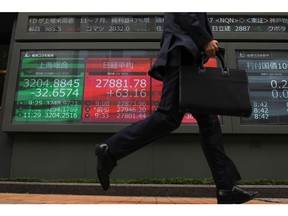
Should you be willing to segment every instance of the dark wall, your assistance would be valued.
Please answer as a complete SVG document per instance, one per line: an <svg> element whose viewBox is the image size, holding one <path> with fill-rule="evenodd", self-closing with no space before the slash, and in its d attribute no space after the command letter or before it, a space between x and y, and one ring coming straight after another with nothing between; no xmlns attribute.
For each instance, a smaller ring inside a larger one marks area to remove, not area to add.
<svg viewBox="0 0 288 216"><path fill-rule="evenodd" d="M4 85L5 78L5 74L4 72L7 68L8 55L14 21L17 17L17 13L0 13L0 127L1 129L2 121L1 105ZM13 143L13 136L2 132L0 129L0 178L6 178L10 177L10 171L12 159Z"/></svg>
<svg viewBox="0 0 288 216"><path fill-rule="evenodd" d="M0 178L9 178L10 176L10 171L12 160L13 142L13 136L11 136L0 131Z"/></svg>
<svg viewBox="0 0 288 216"><path fill-rule="evenodd" d="M47 179L74 178L96 178L96 158L94 155L94 147L96 143L102 143L109 134L26 134L15 135L13 157L13 161L11 169L11 177L19 177L23 176ZM201 149L199 142L199 138L197 134L171 134L157 141L119 161L118 165L112 173L112 178L174 178L178 177L193 178L210 178L211 175ZM288 150L288 146L286 141L288 136L274 135L269 136L263 135L259 136L245 135L224 135L225 147L228 155L233 159L242 175L243 179L247 180L256 179L288 179L288 159L287 154Z"/></svg>
<svg viewBox="0 0 288 216"><path fill-rule="evenodd" d="M17 16L17 13L0 13L0 44L9 44L11 39L13 25L14 21Z"/></svg>

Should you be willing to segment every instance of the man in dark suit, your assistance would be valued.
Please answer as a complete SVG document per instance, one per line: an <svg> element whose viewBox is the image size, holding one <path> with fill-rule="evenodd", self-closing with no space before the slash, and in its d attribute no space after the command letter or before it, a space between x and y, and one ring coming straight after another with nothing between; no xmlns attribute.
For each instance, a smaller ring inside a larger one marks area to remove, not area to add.
<svg viewBox="0 0 288 216"><path fill-rule="evenodd" d="M117 161L178 128L185 113L179 112L179 65L186 65L201 64L201 50L209 57L214 57L218 49L218 41L214 39L208 23L206 13L166 13L164 19L164 30L161 42L161 48L159 52L157 60L150 70L149 75L158 80L163 81L163 86L161 100L158 108L152 115L145 119L135 123L125 128L106 140L105 144L97 145L95 151L98 158L97 172L100 183L104 190L108 190L110 183L110 174L115 166ZM234 184L241 179L237 169L232 161L225 153L222 141L222 133L218 117L215 115L207 115L192 113L199 126L200 135L202 148L210 169L217 188L217 195L218 203L243 203L250 200L255 196L256 192L249 191L245 191Z"/></svg>

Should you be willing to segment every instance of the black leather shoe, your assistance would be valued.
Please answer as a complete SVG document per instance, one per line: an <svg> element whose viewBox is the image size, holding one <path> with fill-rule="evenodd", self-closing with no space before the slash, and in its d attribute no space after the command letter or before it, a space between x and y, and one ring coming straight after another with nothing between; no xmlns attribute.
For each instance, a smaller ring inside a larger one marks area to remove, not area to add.
<svg viewBox="0 0 288 216"><path fill-rule="evenodd" d="M217 198L218 204L239 204L247 202L251 200L255 197L258 192L252 191L246 191L242 189L237 186L234 186L232 190L218 190L217 193Z"/></svg>
<svg viewBox="0 0 288 216"><path fill-rule="evenodd" d="M99 181L104 191L108 190L110 186L110 175L113 169L117 164L115 160L112 157L108 150L108 148L107 144L97 144L95 148L95 153L98 158L97 165L97 173Z"/></svg>

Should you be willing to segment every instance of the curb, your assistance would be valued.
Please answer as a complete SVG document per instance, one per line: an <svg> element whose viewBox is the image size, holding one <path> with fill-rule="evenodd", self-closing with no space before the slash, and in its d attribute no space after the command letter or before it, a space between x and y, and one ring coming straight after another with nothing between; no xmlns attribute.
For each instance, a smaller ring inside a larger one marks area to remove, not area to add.
<svg viewBox="0 0 288 216"><path fill-rule="evenodd" d="M117 196L140 196L178 197L215 197L216 190L214 185L191 185L151 184L111 184L109 191L103 191L100 184L94 184L87 183L83 184L79 183L53 183L9 182L0 182L0 193L19 193L42 194L58 194L81 195L94 195ZM278 185L274 186L270 185L241 185L241 188L251 190L259 191L257 198L288 198L288 185Z"/></svg>

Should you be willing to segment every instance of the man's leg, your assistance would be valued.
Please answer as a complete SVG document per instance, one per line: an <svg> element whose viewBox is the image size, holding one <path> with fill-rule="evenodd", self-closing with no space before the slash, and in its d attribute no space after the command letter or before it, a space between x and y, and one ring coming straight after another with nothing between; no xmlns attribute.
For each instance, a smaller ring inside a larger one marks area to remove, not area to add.
<svg viewBox="0 0 288 216"><path fill-rule="evenodd" d="M178 86L179 82L178 75L178 67L174 67L166 70L167 72L163 82L162 94L161 99L159 106L155 112L150 116L145 119L135 123L127 127L110 137L105 142L108 146L109 150L115 159L118 160L141 148L155 140L167 134L176 129L180 126L184 113L179 113L179 90Z"/></svg>
<svg viewBox="0 0 288 216"><path fill-rule="evenodd" d="M222 134L219 120L216 115L208 115L192 114L197 120L199 127L202 148L207 161L212 173L213 178L215 182L217 190L217 200L219 204L240 204L248 201L254 198L257 192L251 191L246 191L236 186L235 182L241 179L240 175L235 165L231 159L226 155L223 144L222 138Z"/></svg>
<svg viewBox="0 0 288 216"><path fill-rule="evenodd" d="M201 142L202 149L212 173L216 186L220 187L224 185L230 184L241 179L240 175L236 167L231 159L226 155L223 144L221 126L218 117L214 115L193 114L197 121L198 122Z"/></svg>
<svg viewBox="0 0 288 216"><path fill-rule="evenodd" d="M160 103L156 111L152 115L141 121L135 123L125 128L112 136L105 141L105 144L100 145L96 145L96 154L98 158L97 172L99 180L104 190L108 190L110 183L110 174L116 165L116 161L147 145L157 139L171 132L180 126L184 113L179 113L179 71L180 49L175 49L168 55L168 63L163 83L161 99Z"/></svg>
<svg viewBox="0 0 288 216"><path fill-rule="evenodd" d="M108 190L110 185L110 174L116 165L116 161L145 146L155 140L171 132L180 126L184 113L179 112L178 68L169 68L167 71L163 84L161 100L158 108L152 115L141 121L135 123L125 128L112 136L105 141L105 144L97 145L96 146L95 152L98 158L97 170L97 174L102 187L104 190Z"/></svg>

